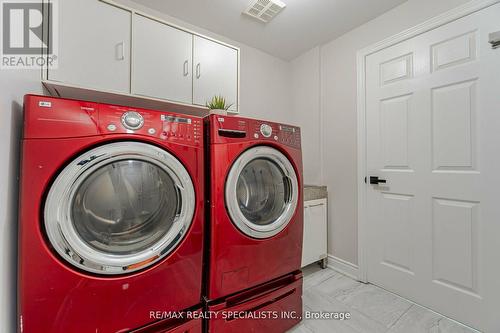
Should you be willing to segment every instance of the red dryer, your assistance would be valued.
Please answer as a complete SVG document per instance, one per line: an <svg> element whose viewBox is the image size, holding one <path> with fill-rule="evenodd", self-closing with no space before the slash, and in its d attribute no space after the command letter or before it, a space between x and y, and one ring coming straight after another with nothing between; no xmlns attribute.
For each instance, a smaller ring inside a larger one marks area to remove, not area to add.
<svg viewBox="0 0 500 333"><path fill-rule="evenodd" d="M203 118L112 105L29 95L25 97L24 136L22 144L21 191L20 196L18 298L19 332L103 332L124 332L151 324L156 320L152 315L155 311L179 311L194 307L201 302L204 204L204 179ZM182 323L193 332L200 332L200 321ZM163 325L173 332L175 327Z"/></svg>
<svg viewBox="0 0 500 333"><path fill-rule="evenodd" d="M210 174L208 179L210 190L210 221L207 236L208 258L206 295L209 302L209 308L220 310L224 308L236 307L250 311L253 305L271 307L273 302L283 310L301 311L302 279L300 274L303 228L303 194L301 141L300 128L292 126L238 117L212 115L206 118L206 126L208 130ZM216 332L231 332L250 327L250 322L233 319L231 326L220 326L221 322L211 321L210 327ZM265 332L281 332L275 319L275 331L271 327ZM295 319L286 323L296 323L301 319Z"/></svg>

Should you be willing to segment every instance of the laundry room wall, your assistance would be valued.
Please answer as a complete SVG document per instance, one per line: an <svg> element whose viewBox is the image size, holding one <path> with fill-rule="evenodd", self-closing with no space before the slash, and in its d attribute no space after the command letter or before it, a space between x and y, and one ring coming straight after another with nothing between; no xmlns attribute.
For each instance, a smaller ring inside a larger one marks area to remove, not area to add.
<svg viewBox="0 0 500 333"><path fill-rule="evenodd" d="M322 165L321 161L322 153L320 99L320 48L316 47L297 58L291 62L292 80L292 101L293 121L301 126L303 141L303 153L304 175L305 183L311 185L322 185Z"/></svg>
<svg viewBox="0 0 500 333"><path fill-rule="evenodd" d="M316 95L320 100L322 132L322 160L323 180L329 191L329 212L328 251L334 257L356 269L358 261L357 226L357 114L356 106L357 80L356 52L361 49L412 27L429 19L467 2L468 0L410 0L388 12L330 42L320 46L320 65L315 61L303 61L299 59L310 56L314 50L306 53L291 63L300 65L302 69L294 69L303 73L320 72L320 87ZM298 87L302 86L293 81L292 86ZM301 75L293 77L297 80L302 80ZM300 90L292 93L297 94Z"/></svg>

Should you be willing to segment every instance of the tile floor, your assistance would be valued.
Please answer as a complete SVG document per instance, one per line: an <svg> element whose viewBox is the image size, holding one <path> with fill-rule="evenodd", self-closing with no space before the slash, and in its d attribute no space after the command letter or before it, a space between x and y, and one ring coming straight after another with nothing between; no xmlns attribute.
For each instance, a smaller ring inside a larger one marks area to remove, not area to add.
<svg viewBox="0 0 500 333"><path fill-rule="evenodd" d="M351 316L350 320L328 320L306 319L288 333L478 333L449 319L405 300L371 284L363 284L330 269L321 270L317 264L304 268L304 290L303 297L304 311L350 312Z"/></svg>

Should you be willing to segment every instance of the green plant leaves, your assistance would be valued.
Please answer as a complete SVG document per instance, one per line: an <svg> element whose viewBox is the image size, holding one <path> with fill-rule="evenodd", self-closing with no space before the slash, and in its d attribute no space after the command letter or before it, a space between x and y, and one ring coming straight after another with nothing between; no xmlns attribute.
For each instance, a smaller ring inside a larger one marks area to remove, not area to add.
<svg viewBox="0 0 500 333"><path fill-rule="evenodd" d="M214 110L218 109L227 111L232 105L233 104L226 104L226 102L225 98L221 95L215 95L211 100L206 103L206 105L209 109Z"/></svg>

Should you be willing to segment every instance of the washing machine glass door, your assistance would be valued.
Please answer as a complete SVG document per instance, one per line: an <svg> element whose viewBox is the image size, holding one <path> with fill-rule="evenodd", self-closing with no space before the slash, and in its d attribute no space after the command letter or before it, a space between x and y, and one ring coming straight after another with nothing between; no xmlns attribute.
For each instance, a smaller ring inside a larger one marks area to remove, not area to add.
<svg viewBox="0 0 500 333"><path fill-rule="evenodd" d="M103 274L122 274L141 269L153 264L172 252L178 243L183 239L191 224L195 207L195 196L193 184L187 171L177 159L167 152L154 146L135 142L121 142L106 145L93 149L76 159L63 169L54 182L48 194L44 212L46 232L53 248L70 264L86 271Z"/></svg>
<svg viewBox="0 0 500 333"><path fill-rule="evenodd" d="M259 146L250 149L243 153L234 163L227 178L225 193L226 202L229 214L234 224L246 235L256 238L269 238L279 233L287 226L294 214L297 206L299 190L297 177L294 169L288 158L279 151L273 148L265 146Z"/></svg>

